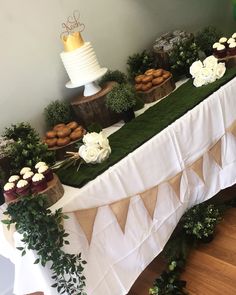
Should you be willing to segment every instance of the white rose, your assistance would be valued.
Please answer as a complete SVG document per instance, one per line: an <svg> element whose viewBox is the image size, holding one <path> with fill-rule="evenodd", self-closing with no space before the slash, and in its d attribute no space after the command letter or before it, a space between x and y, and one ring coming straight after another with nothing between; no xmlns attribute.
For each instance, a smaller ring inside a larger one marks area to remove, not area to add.
<svg viewBox="0 0 236 295"><path fill-rule="evenodd" d="M203 65L201 61L199 60L200 61L196 61L191 65L190 69L190 73L194 79L196 77L199 71L199 70L203 68Z"/></svg>
<svg viewBox="0 0 236 295"><path fill-rule="evenodd" d="M84 144L88 145L99 144L99 134L95 132L90 132L92 133L86 133L88 134L84 135L83 140Z"/></svg>
<svg viewBox="0 0 236 295"><path fill-rule="evenodd" d="M204 84L213 83L216 79L216 77L213 70L209 68L202 68L199 73L199 77L200 75L201 77L205 82Z"/></svg>
<svg viewBox="0 0 236 295"><path fill-rule="evenodd" d="M100 163L106 160L109 156L111 152L111 148L109 147L107 148L105 148L101 149L98 155L97 159L97 163Z"/></svg>
<svg viewBox="0 0 236 295"><path fill-rule="evenodd" d="M203 64L205 67L210 69L213 70L217 67L218 62L217 58L216 58L212 55L208 57L203 61Z"/></svg>
<svg viewBox="0 0 236 295"><path fill-rule="evenodd" d="M205 82L200 75L196 77L195 78L193 81L193 85L196 87L200 87L204 85L205 83Z"/></svg>
<svg viewBox="0 0 236 295"><path fill-rule="evenodd" d="M219 63L216 68L215 71L215 75L217 79L219 79L223 77L226 71L226 67L224 63Z"/></svg>
<svg viewBox="0 0 236 295"><path fill-rule="evenodd" d="M92 144L88 146L84 145L82 145L79 149L79 154L82 159L87 163L93 163L91 164L97 163L97 159L100 152L100 148L99 150L98 145L92 145Z"/></svg>
<svg viewBox="0 0 236 295"><path fill-rule="evenodd" d="M107 148L109 147L110 149L109 141L107 137L105 136L103 132L100 132L99 135L99 140L98 142L101 148Z"/></svg>

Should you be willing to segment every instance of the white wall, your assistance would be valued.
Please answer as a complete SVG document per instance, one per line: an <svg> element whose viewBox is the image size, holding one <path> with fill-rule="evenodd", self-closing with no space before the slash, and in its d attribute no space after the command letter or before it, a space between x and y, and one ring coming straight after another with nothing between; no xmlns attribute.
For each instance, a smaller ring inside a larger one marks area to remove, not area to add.
<svg viewBox="0 0 236 295"><path fill-rule="evenodd" d="M178 28L193 31L210 24L216 24L225 31L229 29L230 34L233 30L233 25L230 0L150 0L146 1L140 0L44 0L22 0L18 1L12 0L0 0L0 106L0 133L7 126L18 121L29 121L40 133L44 128L44 122L42 113L45 106L51 101L57 99L67 99L77 94L78 90L68 90L63 86L68 79L58 54L62 51L62 45L59 38L61 30L61 24L76 8L81 14L81 20L87 26L83 35L85 39L91 41L94 47L101 65L114 69L125 70L127 57L150 46L154 40L160 33Z"/></svg>

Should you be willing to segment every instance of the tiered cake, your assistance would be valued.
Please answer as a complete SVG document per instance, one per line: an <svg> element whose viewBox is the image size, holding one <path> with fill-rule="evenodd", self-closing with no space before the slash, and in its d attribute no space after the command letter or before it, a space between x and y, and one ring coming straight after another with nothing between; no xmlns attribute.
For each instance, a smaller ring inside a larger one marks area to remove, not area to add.
<svg viewBox="0 0 236 295"><path fill-rule="evenodd" d="M75 32L61 38L64 45L64 51L60 55L70 80L66 85L66 87L71 88L79 87L85 85L84 96L92 95L96 93L101 90L96 84L92 83L104 75L107 70L106 68L101 68L98 62L96 55L90 42L84 42L79 32Z"/></svg>

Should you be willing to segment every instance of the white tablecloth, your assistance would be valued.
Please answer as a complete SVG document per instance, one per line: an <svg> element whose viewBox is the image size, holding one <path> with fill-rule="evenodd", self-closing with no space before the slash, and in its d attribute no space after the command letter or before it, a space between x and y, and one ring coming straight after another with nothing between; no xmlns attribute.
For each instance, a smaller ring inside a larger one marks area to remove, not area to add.
<svg viewBox="0 0 236 295"><path fill-rule="evenodd" d="M78 210L99 207L94 227L92 240L90 246L85 236L73 213L67 213L71 218L65 221L65 230L70 233L70 244L65 250L71 252L82 252L82 256L88 263L85 270L85 275L87 279L87 295L122 295L127 293L138 276L153 259L160 253L184 212L190 207L212 197L221 190L232 185L236 182L236 138L226 130L230 126L236 121L236 78L235 78L157 135L92 181L80 189L65 186L65 196L53 206L52 210L63 207L64 212L72 212ZM26 256L20 257L18 251L12 248L4 238L1 225L0 232L0 254L10 258L15 264L15 278L14 293L20 295L41 290L47 295L58 294L50 287L51 283L49 270L33 264L35 258L33 252L28 252ZM124 234L108 204L130 197L132 196ZM139 194L158 185L158 195L153 221L149 216ZM222 168L217 164L207 151L221 138L221 150ZM180 196L178 197L167 181L183 171L180 188ZM203 169L204 181L188 167L203 155ZM20 236L15 232L14 237L16 246L20 245Z"/></svg>

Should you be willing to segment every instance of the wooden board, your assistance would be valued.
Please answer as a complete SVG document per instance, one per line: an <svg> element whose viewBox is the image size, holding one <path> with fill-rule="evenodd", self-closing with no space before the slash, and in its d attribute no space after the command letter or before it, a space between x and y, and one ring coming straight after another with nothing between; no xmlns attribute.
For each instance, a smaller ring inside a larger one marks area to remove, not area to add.
<svg viewBox="0 0 236 295"><path fill-rule="evenodd" d="M225 58L218 58L218 61L221 62L225 62L227 68L231 68L236 66L236 55L232 56L228 56L230 55L226 56Z"/></svg>
<svg viewBox="0 0 236 295"><path fill-rule="evenodd" d="M87 97L81 95L75 98L75 99L71 104L72 107L77 116L77 120L84 126L87 127L94 123L100 124L102 128L104 128L112 125L120 120L120 115L113 112L106 107L105 103L106 95L118 84L115 82L108 82L104 84L104 85L101 91L94 95Z"/></svg>
<svg viewBox="0 0 236 295"><path fill-rule="evenodd" d="M173 76L171 76L161 84L154 87L147 91L138 91L145 103L150 103L159 100L164 97L171 93L175 88L175 83L173 79Z"/></svg>

